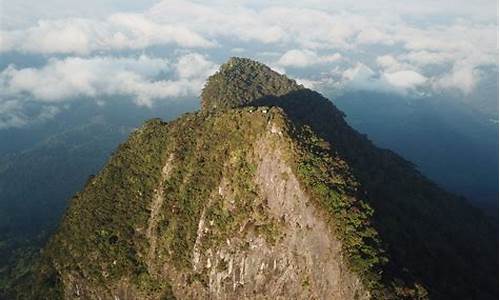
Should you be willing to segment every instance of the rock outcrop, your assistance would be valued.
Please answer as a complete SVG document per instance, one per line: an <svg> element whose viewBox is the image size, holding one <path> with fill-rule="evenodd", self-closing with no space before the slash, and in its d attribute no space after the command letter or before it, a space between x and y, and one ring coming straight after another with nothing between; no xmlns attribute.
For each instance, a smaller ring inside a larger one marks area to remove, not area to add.
<svg viewBox="0 0 500 300"><path fill-rule="evenodd" d="M445 192L417 172L412 165L392 152L375 147L368 139L348 126L343 115L329 100L259 63L247 59L231 58L207 83L202 94L202 110L184 115L169 124L156 119L148 122L119 147L104 169L73 198L59 229L45 249L31 285L31 298L50 299L402 299L496 299L497 259L496 231L489 221L459 198Z"/></svg>

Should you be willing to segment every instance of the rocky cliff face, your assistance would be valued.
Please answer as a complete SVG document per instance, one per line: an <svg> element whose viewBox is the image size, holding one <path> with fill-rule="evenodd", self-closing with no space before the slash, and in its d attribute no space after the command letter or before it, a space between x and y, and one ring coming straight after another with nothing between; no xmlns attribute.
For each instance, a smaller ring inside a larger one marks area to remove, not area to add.
<svg viewBox="0 0 500 300"><path fill-rule="evenodd" d="M260 298L297 299L366 299L370 295L363 286L359 277L349 270L341 250L341 243L335 236L324 216L317 211L292 170L285 155L291 153L291 144L285 128L274 122L273 118L283 118L278 110L246 112L247 117L255 121L264 118L260 132L250 143L246 157L238 157L239 150L233 150L225 164L236 173L224 172L218 185L206 201L199 218L195 241L191 251L191 266L180 273L161 260L157 261L166 278L171 278L173 294L182 299L219 299ZM205 277L202 282L186 280L186 271L193 276ZM217 214L228 214L231 221L220 218ZM241 163L248 164L249 170L240 167ZM224 234L226 226L231 226L230 230Z"/></svg>
<svg viewBox="0 0 500 300"><path fill-rule="evenodd" d="M138 299L158 299L169 295L182 299L290 298L345 299L368 299L370 295L361 278L350 269L342 249L342 241L336 236L331 220L314 203L295 173L294 166L296 148L283 112L276 108L231 110L219 116L189 115L177 121L184 124L178 127L156 121L139 130L123 148L128 148L131 142L140 147L151 134L165 130L164 149L157 159L160 166L146 176L154 177L147 191L138 184L136 190L125 181L141 181L146 174L127 175L114 183L120 186L113 188L102 184L116 176L118 162L116 156L101 174L89 182L85 190L75 198L59 232L47 250L51 254L50 262L58 274L58 283L63 298L97 299L101 298ZM183 133L187 127L202 128L189 143ZM108 205L100 205L83 212L82 207L101 200L113 202ZM129 162L121 172L128 173L128 169L138 168L146 161L141 161L136 165ZM122 202L137 200L136 208L124 209ZM129 215L122 221L113 221L115 214ZM92 219L88 224L82 224L81 217ZM132 216L138 213L143 215L136 222ZM108 188L115 190L104 196ZM128 153L124 159L132 159ZM211 169L202 172L199 168Z"/></svg>
<svg viewBox="0 0 500 300"><path fill-rule="evenodd" d="M258 63L245 59L233 58L210 78L202 94L202 111L184 115L173 122L150 121L131 135L127 142L120 146L104 169L87 183L83 191L74 197L58 231L44 250L43 257L33 278L31 298L50 299L390 299L493 299L495 295L495 268L490 265L496 258L496 246L484 241L494 237L494 231L483 217L457 198L444 192L421 176L411 165L393 153L378 149L346 124L341 113L328 100ZM492 278L478 282L474 281L480 271Z"/></svg>

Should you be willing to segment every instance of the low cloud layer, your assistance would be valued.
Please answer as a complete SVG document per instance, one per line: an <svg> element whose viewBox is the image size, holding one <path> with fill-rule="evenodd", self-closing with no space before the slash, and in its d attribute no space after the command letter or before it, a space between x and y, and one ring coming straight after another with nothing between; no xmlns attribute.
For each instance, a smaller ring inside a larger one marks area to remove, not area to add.
<svg viewBox="0 0 500 300"><path fill-rule="evenodd" d="M58 104L80 97L96 98L121 95L132 97L138 105L150 105L156 101L186 96L196 97L206 77L229 55L247 56L267 63L280 72L288 73L311 88L345 90L360 89L419 95L452 91L467 95L474 91L485 74L481 70L485 67L498 66L498 39L497 2L488 0L476 2L457 0L424 1L412 3L394 0L352 2L340 0L333 3L325 0L283 1L220 1L150 0L138 2L128 0L86 1L85 5L72 1L47 0L43 5L33 0L19 0L3 4L5 13L0 29L0 58L14 55L41 56L46 62L37 65L21 67L12 63L0 71L0 120L5 123L22 124L22 118L9 117L4 113L24 101L45 103L49 111Z"/></svg>
<svg viewBox="0 0 500 300"><path fill-rule="evenodd" d="M278 65L285 67L306 67L318 64L325 63L329 63L338 61L343 57L338 53L322 56L318 55L316 52L309 50L301 50L293 49L295 50L290 50L283 54L278 61Z"/></svg>
<svg viewBox="0 0 500 300"><path fill-rule="evenodd" d="M98 102L107 97L118 96L125 96L133 99L136 104L142 106L150 106L156 101L172 100L188 96L195 97L199 94L206 78L216 70L217 66L200 54L193 53L180 56L176 61L145 56L133 57L119 57L99 56L90 58L68 57L61 59L50 59L46 65L40 68L18 68L10 66L0 72L0 127L19 127L27 124L30 118L45 119L52 117L58 112L58 105L65 102L83 98ZM30 116L23 113L24 104L34 102L43 105L41 110L36 114Z"/></svg>
<svg viewBox="0 0 500 300"><path fill-rule="evenodd" d="M214 44L196 33L182 26L156 23L139 14L113 14L104 21L76 18L57 20L40 20L37 25L25 29L6 31L1 32L0 52L15 51L50 54L56 53L75 54L88 54L98 51L108 51L130 49L143 49L151 46L172 44L186 48L203 48L212 47Z"/></svg>
<svg viewBox="0 0 500 300"><path fill-rule="evenodd" d="M179 58L178 62L170 63L167 59L151 58L143 55L137 58L97 57L88 58L70 57L62 59L50 59L48 64L38 69L30 68L18 69L12 66L8 67L0 73L0 82L3 92L11 96L19 96L28 95L37 100L47 102L57 102L81 96L98 98L104 96L120 95L133 96L137 104L150 106L153 100L172 97L179 97L198 94L205 79L209 74L215 71L215 65L200 54L188 54ZM172 72L171 79L165 79L160 75Z"/></svg>
<svg viewBox="0 0 500 300"><path fill-rule="evenodd" d="M16 127L22 127L33 123L40 122L51 119L59 112L59 108L49 105L42 106L37 109L37 111L28 113L24 101L17 99L8 99L10 100L0 101L0 130L2 129Z"/></svg>

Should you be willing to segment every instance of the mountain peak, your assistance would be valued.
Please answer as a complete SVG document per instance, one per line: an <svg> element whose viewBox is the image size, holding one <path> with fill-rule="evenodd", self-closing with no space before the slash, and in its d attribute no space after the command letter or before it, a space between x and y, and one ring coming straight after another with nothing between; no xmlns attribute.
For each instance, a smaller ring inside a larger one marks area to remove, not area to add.
<svg viewBox="0 0 500 300"><path fill-rule="evenodd" d="M226 63L222 64L219 70L213 75L209 77L201 94L201 100L202 110L211 110L233 108L247 105L259 99L269 96L280 96L305 88L291 79L274 71L266 65L247 58L231 57Z"/></svg>
<svg viewBox="0 0 500 300"><path fill-rule="evenodd" d="M326 98L273 71L263 64L244 58L231 58L208 81L202 93L202 110L221 110L218 114L189 113L167 123L157 120L149 121L120 146L102 171L87 182L83 190L73 198L58 230L44 249L40 263L19 289L30 299L206 299L213 298L236 299L251 295L255 298L330 299L498 299L497 245L491 242L497 235L496 228L483 216L459 198L446 192L425 178L409 163L394 153L377 147L346 123L342 113ZM246 105L268 107L258 109L236 108Z"/></svg>

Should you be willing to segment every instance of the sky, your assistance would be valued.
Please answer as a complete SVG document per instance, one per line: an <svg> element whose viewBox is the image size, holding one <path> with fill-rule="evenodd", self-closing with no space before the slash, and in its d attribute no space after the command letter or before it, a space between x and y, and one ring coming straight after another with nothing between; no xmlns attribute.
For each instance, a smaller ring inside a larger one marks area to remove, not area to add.
<svg viewBox="0 0 500 300"><path fill-rule="evenodd" d="M372 90L415 97L449 93L466 97L475 93L480 83L498 71L498 2L489 0L468 1L460 0L439 0L327 1L323 0L299 1L197 1L167 0L163 1L103 0L74 1L70 0L0 0L0 128L21 127L55 117L73 101L84 99L101 103L112 97L122 96L141 106L151 107L159 101L178 101L198 97L205 80L230 56L249 57L264 62L280 73L285 73L307 87L334 94L355 90Z"/></svg>

